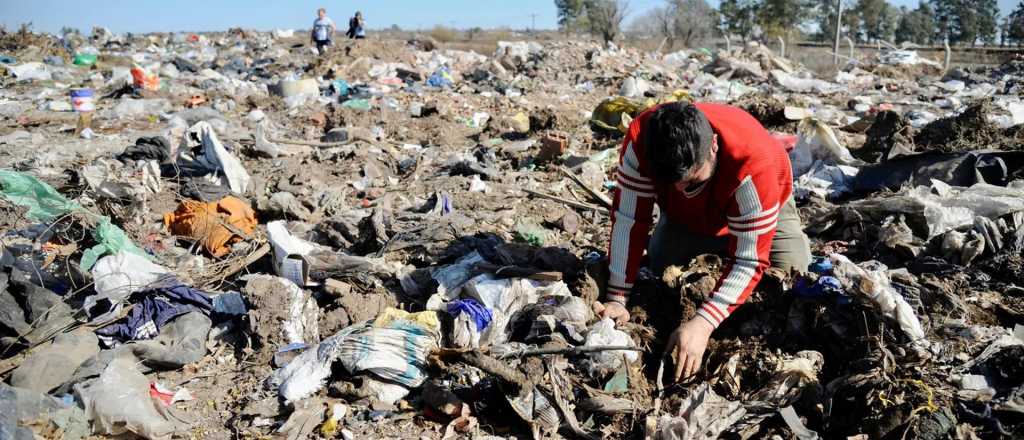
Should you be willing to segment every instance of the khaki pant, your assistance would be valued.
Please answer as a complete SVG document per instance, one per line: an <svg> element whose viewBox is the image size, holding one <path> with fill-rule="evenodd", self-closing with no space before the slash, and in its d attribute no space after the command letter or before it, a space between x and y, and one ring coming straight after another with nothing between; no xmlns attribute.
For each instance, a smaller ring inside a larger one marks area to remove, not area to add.
<svg viewBox="0 0 1024 440"><path fill-rule="evenodd" d="M695 257L704 254L716 254L724 256L727 251L728 237L716 237L691 233L683 226L669 222L666 217L662 216L650 241L648 252L651 268L658 277L669 265L686 265ZM785 270L795 268L800 271L806 271L811 258L808 238L804 233L794 201L792 197L781 208L775 235L771 246L770 257L771 266Z"/></svg>

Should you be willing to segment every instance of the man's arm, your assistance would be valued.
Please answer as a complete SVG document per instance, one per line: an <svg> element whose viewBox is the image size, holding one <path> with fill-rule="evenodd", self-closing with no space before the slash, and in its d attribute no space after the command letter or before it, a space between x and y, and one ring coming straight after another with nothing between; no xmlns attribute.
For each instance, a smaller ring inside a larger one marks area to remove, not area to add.
<svg viewBox="0 0 1024 440"><path fill-rule="evenodd" d="M618 176L611 217L612 228L609 252L609 265L610 275L606 300L625 305L640 267L640 261L648 243L655 198L653 181L641 172L641 166L632 142L635 136L628 136L625 142L617 172Z"/></svg>
<svg viewBox="0 0 1024 440"><path fill-rule="evenodd" d="M769 258L772 240L775 235L779 212L783 202L781 198L782 190L776 182L768 178L759 179L755 176L747 176L738 187L731 202L727 219L729 234L728 252L729 258L712 294L696 313L716 328L740 305L748 298L757 285L770 262Z"/></svg>

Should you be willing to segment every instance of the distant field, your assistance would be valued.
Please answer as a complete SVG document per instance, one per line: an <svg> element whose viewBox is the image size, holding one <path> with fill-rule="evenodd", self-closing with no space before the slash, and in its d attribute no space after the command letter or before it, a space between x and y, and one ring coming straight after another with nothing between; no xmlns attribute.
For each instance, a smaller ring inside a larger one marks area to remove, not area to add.
<svg viewBox="0 0 1024 440"><path fill-rule="evenodd" d="M585 35L567 35L560 32L549 31L529 32L506 30L488 30L476 33L444 28L423 31L378 31L371 37L386 39L408 39L429 36L439 43L441 47L449 49L470 50L483 54L490 54L495 51L498 41L531 39L541 41L548 41L568 38L579 39L590 38ZM1000 64L1024 52L1021 48L978 47L972 48L953 47L951 57L951 63L953 67L991 66ZM790 43L785 56L819 74L829 76L835 72L831 45L816 43ZM621 46L627 46L649 51L657 50L661 44L660 39L628 37L616 42ZM856 44L853 53L853 58L857 60L869 60L880 50L876 44ZM944 49L940 47L916 48L921 56L941 63L944 57ZM840 46L840 65L844 65L850 54L850 48L845 41ZM726 45L724 40L719 39L707 48L724 49ZM775 53L779 53L780 46L776 40L767 44ZM671 50L684 49L678 45ZM743 44L734 40L733 45ZM668 48L662 47L663 52L668 52Z"/></svg>

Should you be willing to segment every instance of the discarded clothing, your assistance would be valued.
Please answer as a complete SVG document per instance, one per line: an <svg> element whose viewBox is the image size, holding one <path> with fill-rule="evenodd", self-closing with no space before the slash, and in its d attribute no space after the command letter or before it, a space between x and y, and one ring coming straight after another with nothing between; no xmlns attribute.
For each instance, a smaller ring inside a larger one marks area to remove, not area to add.
<svg viewBox="0 0 1024 440"><path fill-rule="evenodd" d="M216 258L229 254L231 245L246 238L254 233L257 225L255 214L247 203L235 197L228 196L215 203L205 203L192 200L184 200L175 211L164 215L164 222L174 235L187 237L201 242L208 253Z"/></svg>
<svg viewBox="0 0 1024 440"><path fill-rule="evenodd" d="M476 326L477 331L482 331L492 322L492 312L474 299L467 299L465 300L456 300L452 301L447 304L447 311L451 316L456 317L462 314L468 314Z"/></svg>
<svg viewBox="0 0 1024 440"><path fill-rule="evenodd" d="M140 137L135 144L126 148L124 152L116 156L117 160L124 162L135 160L154 160L160 163L164 162L170 157L171 149L170 144L166 138L162 136L155 136L153 137Z"/></svg>
<svg viewBox="0 0 1024 440"><path fill-rule="evenodd" d="M439 333L437 328L430 328L418 322L401 319L394 319L381 328L374 325L383 324L366 322L348 327L307 350L271 376L269 384L278 388L281 396L288 402L294 402L305 398L320 390L331 373L331 367L335 361L340 362L350 373L369 372L383 379L408 387L419 387L426 379L426 356L438 345Z"/></svg>
<svg viewBox="0 0 1024 440"><path fill-rule="evenodd" d="M135 304L129 316L122 321L96 331L102 342L108 346L113 346L117 342L125 342L135 340L151 339L159 334L160 330L166 323L179 316L193 311L197 311L209 314L213 309L213 302L204 292L183 285L171 287L144 291L134 295L143 298L141 302Z"/></svg>
<svg viewBox="0 0 1024 440"><path fill-rule="evenodd" d="M202 178L190 178L182 183L179 190L180 195L185 198L200 200L206 202L214 202L223 199L231 194L230 188L224 185L214 183Z"/></svg>

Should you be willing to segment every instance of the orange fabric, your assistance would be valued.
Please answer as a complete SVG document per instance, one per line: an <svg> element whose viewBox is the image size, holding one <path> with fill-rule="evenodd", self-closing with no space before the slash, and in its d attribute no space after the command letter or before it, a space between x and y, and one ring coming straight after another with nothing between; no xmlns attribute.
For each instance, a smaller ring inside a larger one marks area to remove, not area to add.
<svg viewBox="0 0 1024 440"><path fill-rule="evenodd" d="M246 202L232 196L228 196L218 201L209 203L192 200L184 200L175 211L164 215L164 222L173 235L188 237L200 242L209 254L215 257L220 257L230 253L230 245L236 243L244 238L224 225L230 225L246 235L250 235L255 231L257 224L254 212Z"/></svg>

